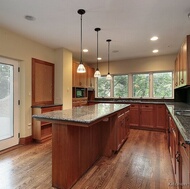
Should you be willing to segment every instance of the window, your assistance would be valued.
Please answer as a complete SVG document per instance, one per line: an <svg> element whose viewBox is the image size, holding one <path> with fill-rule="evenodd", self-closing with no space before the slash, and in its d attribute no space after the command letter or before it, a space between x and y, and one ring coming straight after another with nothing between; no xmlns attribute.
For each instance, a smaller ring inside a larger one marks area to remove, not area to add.
<svg viewBox="0 0 190 189"><path fill-rule="evenodd" d="M149 97L149 74L134 74L133 77L133 97Z"/></svg>
<svg viewBox="0 0 190 189"><path fill-rule="evenodd" d="M99 77L98 80L98 91L97 96L100 97L110 97L111 95L111 81L105 79L107 78L104 76L103 77Z"/></svg>
<svg viewBox="0 0 190 189"><path fill-rule="evenodd" d="M166 72L165 70L165 72L161 72L141 73L130 74L118 75L112 75L113 78L110 82L110 80L106 80L106 76L103 76L99 78L97 78L97 90L96 97L103 98L101 97L108 98L142 98L173 98L173 72L171 71Z"/></svg>
<svg viewBox="0 0 190 189"><path fill-rule="evenodd" d="M172 92L172 72L164 72L162 73L153 73L153 97L160 98L165 97L163 98L167 97L171 98L173 93Z"/></svg>
<svg viewBox="0 0 190 189"><path fill-rule="evenodd" d="M121 97L125 98L128 97L128 75L116 75L118 76L114 76L114 97Z"/></svg>

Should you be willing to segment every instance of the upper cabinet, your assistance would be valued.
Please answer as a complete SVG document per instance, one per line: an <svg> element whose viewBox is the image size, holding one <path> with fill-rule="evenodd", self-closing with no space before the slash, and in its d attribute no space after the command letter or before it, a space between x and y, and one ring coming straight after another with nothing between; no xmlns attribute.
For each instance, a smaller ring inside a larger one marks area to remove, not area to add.
<svg viewBox="0 0 190 189"><path fill-rule="evenodd" d="M175 88L182 87L186 85L190 85L190 52L190 35L188 35L185 39L185 40L182 45L176 58L175 63Z"/></svg>
<svg viewBox="0 0 190 189"><path fill-rule="evenodd" d="M86 71L85 73L77 73L77 70L79 63L78 63L74 61L73 62L73 67L72 71L73 70L72 76L73 82L72 80L73 84L73 87L93 87L94 89L94 68L88 67L90 66L85 65Z"/></svg>

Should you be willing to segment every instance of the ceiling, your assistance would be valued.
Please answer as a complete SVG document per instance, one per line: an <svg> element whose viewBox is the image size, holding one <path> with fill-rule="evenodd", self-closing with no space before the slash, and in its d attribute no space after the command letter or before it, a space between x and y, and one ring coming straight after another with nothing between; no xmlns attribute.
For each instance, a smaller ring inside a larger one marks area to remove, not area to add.
<svg viewBox="0 0 190 189"><path fill-rule="evenodd" d="M0 0L0 26L10 30L52 48L65 48L73 52L74 59L79 59L80 53L80 15L77 13L78 9L85 9L86 12L83 16L83 48L87 48L90 52L83 54L83 61L91 63L96 62L96 41L97 33L93 30L99 26L102 30L98 33L99 37L99 56L103 59L99 62L107 62L108 46L106 39L111 39L110 48L110 61L122 60L127 59L153 56L171 54L177 53L186 35L190 34L190 18L187 17L190 12L190 0L166 0L164 1L158 0L79 0L8 0ZM35 21L29 21L25 19L25 15L29 15L35 17ZM153 42L149 40L154 35L158 36L158 40ZM156 55L152 53L153 48L160 50Z"/></svg>

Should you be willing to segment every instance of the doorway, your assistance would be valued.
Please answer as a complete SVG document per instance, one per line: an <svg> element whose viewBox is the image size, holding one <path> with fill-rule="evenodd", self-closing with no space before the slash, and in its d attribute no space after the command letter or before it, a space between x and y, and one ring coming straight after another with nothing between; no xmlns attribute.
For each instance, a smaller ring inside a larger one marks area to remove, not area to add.
<svg viewBox="0 0 190 189"><path fill-rule="evenodd" d="M19 88L18 82L19 78L18 73L19 62L15 60L3 58L4 57L0 57L0 151L13 146L17 145L19 142L19 126L18 128L19 118L18 91L19 91L18 86Z"/></svg>

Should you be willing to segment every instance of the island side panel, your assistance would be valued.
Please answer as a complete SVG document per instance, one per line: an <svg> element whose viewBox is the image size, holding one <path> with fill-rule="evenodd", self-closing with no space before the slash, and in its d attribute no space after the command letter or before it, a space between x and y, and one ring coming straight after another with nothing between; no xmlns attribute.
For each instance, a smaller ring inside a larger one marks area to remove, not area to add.
<svg viewBox="0 0 190 189"><path fill-rule="evenodd" d="M78 180L80 173L79 169L79 165L80 159L79 158L80 142L79 144L80 138L80 127L77 127L60 124L55 123L53 124L52 135L53 133L52 142L52 183L53 187L61 188L65 189L69 188Z"/></svg>

